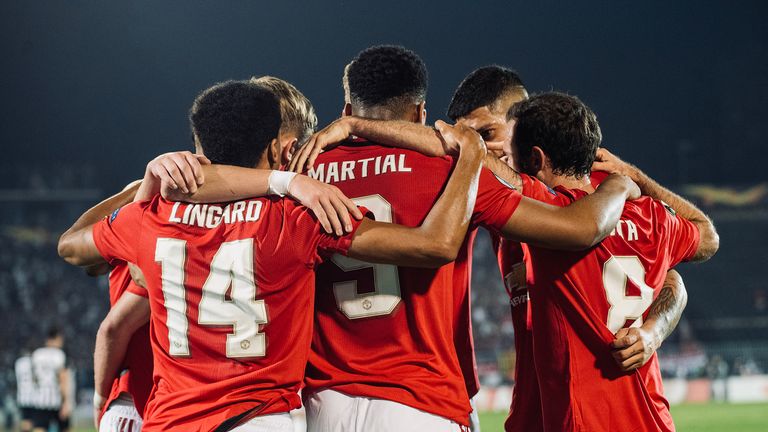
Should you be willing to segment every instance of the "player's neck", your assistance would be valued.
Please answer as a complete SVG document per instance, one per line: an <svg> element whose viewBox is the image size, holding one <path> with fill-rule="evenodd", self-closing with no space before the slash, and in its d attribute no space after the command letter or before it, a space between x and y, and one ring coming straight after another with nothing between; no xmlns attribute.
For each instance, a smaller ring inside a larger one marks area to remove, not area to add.
<svg viewBox="0 0 768 432"><path fill-rule="evenodd" d="M394 120L409 121L413 122L414 119L403 113L394 111L385 107L352 107L352 115L354 116L376 120L382 120L389 121Z"/></svg>
<svg viewBox="0 0 768 432"><path fill-rule="evenodd" d="M573 176L551 175L544 179L539 178L550 187L561 186L568 189L579 189L591 194L595 191L591 183L589 176L585 176L577 177Z"/></svg>

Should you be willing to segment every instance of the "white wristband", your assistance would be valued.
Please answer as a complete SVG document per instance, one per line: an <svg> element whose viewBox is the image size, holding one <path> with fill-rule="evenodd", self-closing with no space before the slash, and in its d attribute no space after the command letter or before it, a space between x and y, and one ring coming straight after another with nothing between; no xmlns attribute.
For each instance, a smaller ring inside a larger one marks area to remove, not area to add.
<svg viewBox="0 0 768 432"><path fill-rule="evenodd" d="M298 173L273 170L269 177L268 184L268 194L275 195L284 196L288 193L288 189L291 182Z"/></svg>
<svg viewBox="0 0 768 432"><path fill-rule="evenodd" d="M94 391L93 400L93 406L99 408L103 406L107 399L99 394L98 392Z"/></svg>

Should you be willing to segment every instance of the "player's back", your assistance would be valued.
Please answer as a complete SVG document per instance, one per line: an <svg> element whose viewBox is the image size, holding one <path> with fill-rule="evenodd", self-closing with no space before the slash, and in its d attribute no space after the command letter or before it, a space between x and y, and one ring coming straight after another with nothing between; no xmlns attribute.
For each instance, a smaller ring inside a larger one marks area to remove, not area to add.
<svg viewBox="0 0 768 432"><path fill-rule="evenodd" d="M62 403L61 387L59 381L59 372L66 367L66 356L63 350L59 348L46 346L36 349L32 354L31 358L34 377L37 384L38 394L36 400L35 407L45 409L58 409Z"/></svg>
<svg viewBox="0 0 768 432"><path fill-rule="evenodd" d="M622 374L611 355L609 345L620 328L640 325L651 303L661 288L667 270L694 253L698 242L698 233L694 225L677 217L662 203L645 197L626 204L620 221L613 233L594 248L586 252L566 253L530 247L534 285L531 289L531 303L535 358L542 398L543 415L546 430L675 430L661 390L658 362L655 356L641 370ZM564 205L582 196L583 192L558 189L566 197Z"/></svg>
<svg viewBox="0 0 768 432"><path fill-rule="evenodd" d="M297 393L301 385L310 343L315 264L319 261L318 250L345 251L350 237L334 238L321 234L319 225L307 209L287 200L252 199L217 205L170 203L156 196L152 201L126 207L93 233L101 252L123 248L118 242L130 237L129 230L141 226L136 254L138 263L145 275L152 314L152 343L155 362L154 389L145 412L144 430L212 430L227 419L286 412L301 405ZM125 255L131 255L131 247L125 247Z"/></svg>
<svg viewBox="0 0 768 432"><path fill-rule="evenodd" d="M456 314L457 300L467 295L468 285L455 284L457 262L435 269L420 269L367 263L336 256L319 268L317 279L315 329L306 380L307 394L324 389L332 389L349 395L392 400L466 425L470 410L467 392L454 341L457 319ZM431 158L412 151L381 146L359 140L349 142L321 155L309 175L338 187L347 195L368 208L378 221L393 222L409 226L419 226L439 197L452 168L452 160L447 158ZM497 226L504 224L519 203L519 197L513 197L485 170L481 177L474 222ZM469 242L465 242L460 256L468 257ZM499 211L478 210L492 207ZM490 182L500 185L496 190Z"/></svg>

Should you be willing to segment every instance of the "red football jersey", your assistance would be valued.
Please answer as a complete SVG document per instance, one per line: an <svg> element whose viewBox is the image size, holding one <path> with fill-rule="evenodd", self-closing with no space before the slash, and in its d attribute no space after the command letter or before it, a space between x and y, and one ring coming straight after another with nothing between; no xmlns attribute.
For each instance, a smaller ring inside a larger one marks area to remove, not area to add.
<svg viewBox="0 0 768 432"><path fill-rule="evenodd" d="M346 253L354 234L338 238L327 236L307 209L289 200L275 199L252 199L217 205L173 203L157 197L150 201L128 205L93 227L94 240L102 256L110 262L118 260L136 263L145 275L151 310L151 339L154 356L154 387L145 411L144 431L210 431L234 416L243 421L254 416L288 411L301 405L298 393L302 383L311 337L314 290L314 267L320 260L319 252Z"/></svg>
<svg viewBox="0 0 768 432"><path fill-rule="evenodd" d="M675 430L667 403L662 394L658 360L655 355L645 366L631 373L621 373L611 355L610 342L614 341L614 333L624 327L641 325L651 303L661 289L667 270L692 256L697 249L699 237L698 229L690 222L677 216L665 204L647 197L626 203L621 219L614 232L597 246L585 252L566 252L530 247L531 274L529 274L534 355L542 400L542 409L545 431L589 430L594 431L636 430L640 431ZM566 205L586 195L583 191L557 188L560 205Z"/></svg>
<svg viewBox="0 0 768 432"><path fill-rule="evenodd" d="M511 315L514 329L515 351L515 379L509 415L505 422L505 432L530 432L543 431L544 427L541 408L541 397L534 358L530 299L528 290L533 280L531 264L527 245L508 240L492 234L493 246L497 256L500 272L510 300ZM550 203L560 203L561 199L556 192L534 177L521 174L523 194L535 200ZM592 183L595 188L608 174L596 171L592 176Z"/></svg>
<svg viewBox="0 0 768 432"><path fill-rule="evenodd" d="M122 393L130 394L138 413L142 416L152 388L153 361L149 335L149 323L137 330L131 338L121 370L120 376L115 380L110 393L104 406L104 410ZM135 284L131 278L127 264L123 262L116 265L109 275L109 285L110 305L113 306L126 291L144 297L148 296L147 291Z"/></svg>
<svg viewBox="0 0 768 432"><path fill-rule="evenodd" d="M465 242L459 261L434 270L371 264L336 256L320 267L317 278L315 330L307 373L305 394L329 388L351 395L392 400L467 425L470 406L455 342L457 326L461 324L455 314L463 307L458 302L468 296L468 256L469 240ZM453 165L450 158L430 158L415 152L357 141L347 143L320 155L310 175L337 187L375 214L377 220L412 226L420 225L443 189ZM472 229L480 224L495 230L503 227L519 204L521 195L500 183L488 170L482 170ZM454 282L462 267L464 284Z"/></svg>

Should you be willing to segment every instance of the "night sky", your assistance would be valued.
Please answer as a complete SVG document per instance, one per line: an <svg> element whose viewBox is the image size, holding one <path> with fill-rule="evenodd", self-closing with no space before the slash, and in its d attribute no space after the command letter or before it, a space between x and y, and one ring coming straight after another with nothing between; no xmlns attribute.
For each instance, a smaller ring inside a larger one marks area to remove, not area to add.
<svg viewBox="0 0 768 432"><path fill-rule="evenodd" d="M218 81L268 74L290 80L314 102L322 126L336 117L342 108L341 75L345 64L363 48L378 43L402 44L420 54L431 71L428 101L429 122L443 117L454 88L469 71L492 62L512 67L521 74L530 91L562 90L579 96L598 113L606 145L664 182L756 183L765 179L768 103L768 3L764 2L455 2L375 2L383 6L365 5L361 2L254 2L141 1L121 2L69 1L17 1L0 3L0 94L0 139L6 162L95 164L106 188L117 188L142 174L145 163L160 152L191 147L186 113L197 92Z"/></svg>

